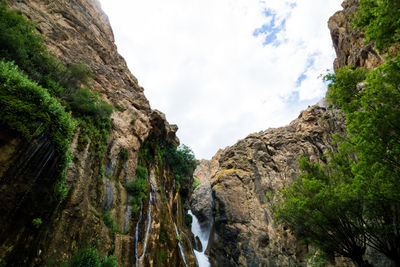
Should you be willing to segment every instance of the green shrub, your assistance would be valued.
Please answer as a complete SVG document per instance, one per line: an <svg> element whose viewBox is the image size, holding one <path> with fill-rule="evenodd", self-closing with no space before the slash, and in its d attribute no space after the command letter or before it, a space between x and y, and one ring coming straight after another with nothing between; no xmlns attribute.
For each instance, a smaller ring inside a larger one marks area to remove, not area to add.
<svg viewBox="0 0 400 267"><path fill-rule="evenodd" d="M71 259L68 263L68 267L114 267L118 266L118 264L114 255L104 257L103 259L100 259L100 257L97 249L93 247L88 247L78 251Z"/></svg>
<svg viewBox="0 0 400 267"><path fill-rule="evenodd" d="M105 145L111 125L110 115L113 111L112 107L101 100L98 93L93 92L88 88L79 88L88 84L92 77L91 69L85 64L81 63L66 65L60 62L45 49L44 40L41 35L36 33L34 25L20 14L14 11L9 10L5 1L0 1L0 55L2 74L0 91L0 123L21 133L25 138L30 139L46 131L53 142L61 158L60 165L61 177L56 186L55 190L60 197L65 198L69 188L65 183L65 168L69 161L67 152L76 124L69 113L65 112L60 103L76 118L82 131L79 149L83 148L87 140L91 140L91 146L100 165L102 165L102 158L106 149ZM6 62L14 61L14 65Z"/></svg>
<svg viewBox="0 0 400 267"><path fill-rule="evenodd" d="M400 1L396 0L361 0L359 5L360 7L359 11L355 14L353 22L355 26L365 31L366 41L369 42L373 41L380 52L386 52L391 45L400 41Z"/></svg>
<svg viewBox="0 0 400 267"><path fill-rule="evenodd" d="M75 116L85 118L86 121L89 116L91 122L95 124L96 126L100 126L103 120L107 120L111 114L113 110L112 106L106 103L99 98L99 94L90 90L89 88L79 88L70 94L68 98L68 104L72 111Z"/></svg>
<svg viewBox="0 0 400 267"><path fill-rule="evenodd" d="M32 225L33 223L34 227L38 229L39 227L40 229L40 227L42 223L42 222L41 218L35 218L32 220Z"/></svg>
<svg viewBox="0 0 400 267"><path fill-rule="evenodd" d="M104 257L100 264L100 267L117 267L118 265L118 264L114 255L110 255L112 256Z"/></svg>
<svg viewBox="0 0 400 267"><path fill-rule="evenodd" d="M89 247L78 251L71 259L69 263L69 267L96 267L100 266L100 262L99 255L97 249L92 247Z"/></svg>
<svg viewBox="0 0 400 267"><path fill-rule="evenodd" d="M167 261L167 256L165 250L162 249L160 252L159 257L159 261L160 259L161 263L164 263L164 265Z"/></svg>
<svg viewBox="0 0 400 267"><path fill-rule="evenodd" d="M136 212L139 210L140 206L141 203L146 194L147 178L148 173L147 169L141 166L138 166L136 170L136 175L135 180L131 182L126 182L125 187L127 191L132 197L131 203L133 211Z"/></svg>
<svg viewBox="0 0 400 267"><path fill-rule="evenodd" d="M200 180L195 177L194 178L193 183L192 187L193 185L193 189L197 188L200 184L201 186L201 184Z"/></svg>
<svg viewBox="0 0 400 267"><path fill-rule="evenodd" d="M185 223L189 228L190 229L192 225L193 219L192 215L189 214L185 214Z"/></svg>
<svg viewBox="0 0 400 267"><path fill-rule="evenodd" d="M120 154L119 152L119 157L121 161L125 162L128 158L129 153L127 149L121 149Z"/></svg>
<svg viewBox="0 0 400 267"><path fill-rule="evenodd" d="M159 235L159 240L162 244L163 243L166 241L166 235L164 231L161 231Z"/></svg>
<svg viewBox="0 0 400 267"><path fill-rule="evenodd" d="M111 233L115 233L116 232L120 233L122 232L116 224L114 219L111 214L111 212L110 210L106 210L101 216L102 219L104 223L109 229Z"/></svg>
<svg viewBox="0 0 400 267"><path fill-rule="evenodd" d="M5 2L1 0L0 5L0 58L7 61L14 61L29 77L31 79L37 82L42 86L48 88L54 94L60 94L65 92L65 88L69 89L78 87L81 84L86 84L92 75L90 69L84 64L80 63L71 65L67 67L59 62L45 49L43 37L35 32L35 25L21 15L14 11L9 10Z"/></svg>

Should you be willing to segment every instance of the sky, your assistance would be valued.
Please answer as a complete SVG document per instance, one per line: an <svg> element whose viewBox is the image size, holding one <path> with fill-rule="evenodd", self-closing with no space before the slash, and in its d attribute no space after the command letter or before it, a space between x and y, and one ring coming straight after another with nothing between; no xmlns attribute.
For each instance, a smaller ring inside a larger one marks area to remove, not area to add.
<svg viewBox="0 0 400 267"><path fill-rule="evenodd" d="M129 68L144 89L152 109L157 109L165 113L169 123L178 125L179 129L177 134L181 142L191 148L198 159L209 159L221 148L235 144L239 140L254 132L286 125L299 116L300 111L318 102L325 95L326 87L320 76L331 70L335 56L327 24L328 18L341 8L341 0L136 0L100 0L103 9L110 19L119 53L126 59Z"/></svg>

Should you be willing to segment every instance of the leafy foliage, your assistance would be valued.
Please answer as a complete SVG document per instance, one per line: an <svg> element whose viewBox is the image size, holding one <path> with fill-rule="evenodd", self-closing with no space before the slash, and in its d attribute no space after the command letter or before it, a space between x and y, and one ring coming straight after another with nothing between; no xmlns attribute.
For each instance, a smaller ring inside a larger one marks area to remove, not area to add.
<svg viewBox="0 0 400 267"><path fill-rule="evenodd" d="M40 227L42 223L42 222L41 218L35 218L32 220L32 225L33 223L34 227L38 229L39 227L40 229Z"/></svg>
<svg viewBox="0 0 400 267"><path fill-rule="evenodd" d="M141 166L138 166L136 170L136 176L134 181L126 183L125 187L128 193L132 196L132 200L131 203L133 211L136 212L139 210L141 202L145 196L147 185L147 179L148 173L147 169Z"/></svg>
<svg viewBox="0 0 400 267"><path fill-rule="evenodd" d="M361 0L359 4L361 9L355 14L353 21L354 25L364 31L366 36L366 41L369 42L373 41L380 52L385 52L392 45L400 41L400 2L397 0Z"/></svg>
<svg viewBox="0 0 400 267"><path fill-rule="evenodd" d="M288 226L296 236L328 253L336 253L351 258L354 262L361 263L366 243L399 264L400 249L398 245L400 238L400 224L398 220L400 216L400 108L400 58L397 57L367 74L365 71L352 70L348 68L338 70L337 74L330 77L333 82L329 87L328 99L346 112L348 136L342 137L336 136L339 151L330 153L327 166L323 167L316 163L312 163L305 159L300 159L300 167L303 172L296 182L281 192L283 200L278 203L275 208L277 218ZM365 76L365 81L356 88L356 84Z"/></svg>
<svg viewBox="0 0 400 267"><path fill-rule="evenodd" d="M57 151L62 152L68 151L70 141L73 135L75 126L71 117L64 109L55 98L50 96L47 90L28 79L13 63L9 62L0 61L0 104L2 108L0 111L0 122L19 132L28 139L39 135L47 129L50 131L50 136L56 147Z"/></svg>
<svg viewBox="0 0 400 267"><path fill-rule="evenodd" d="M361 207L360 203L351 193L348 189L346 175L341 176L340 171L335 175L329 172L331 171L336 172L334 168L336 164L331 164L333 168L327 171L318 164L309 162L307 158L301 158L299 162L300 168L303 172L299 178L295 183L281 191L281 197L285 200L280 202L273 207L276 219L282 223L289 226L292 233L298 238L321 249L327 253L337 253L343 256L351 258L354 262L361 262L366 248L365 238L362 231L359 231L359 226L363 224L360 215Z"/></svg>
<svg viewBox="0 0 400 267"><path fill-rule="evenodd" d="M187 178L192 174L196 166L196 162L195 157L192 151L188 146L184 145L179 147L173 146L167 146L167 161L177 179L182 182L186 182Z"/></svg>
<svg viewBox="0 0 400 267"><path fill-rule="evenodd" d="M60 156L59 167L61 174L60 178L56 185L55 191L62 199L66 197L69 187L65 185L65 169L70 159L68 152L71 139L72 139L76 125L70 114L66 112L57 100L49 94L47 90L30 80L13 63L9 62L0 61L0 123L18 132L25 138L30 139L40 135L45 132L48 134Z"/></svg>
<svg viewBox="0 0 400 267"><path fill-rule="evenodd" d="M110 210L106 210L101 216L102 219L105 225L107 226L111 233L115 233L116 232L120 233L122 232L118 227L115 222L114 218L113 218Z"/></svg>
<svg viewBox="0 0 400 267"><path fill-rule="evenodd" d="M192 186L194 190L196 188L200 185L201 185L201 184L200 180L195 177L194 176L193 184Z"/></svg>
<svg viewBox="0 0 400 267"><path fill-rule="evenodd" d="M73 65L66 66L60 63L45 49L43 37L35 32L35 26L25 18L16 12L8 9L5 2L1 0L0 5L0 37L0 58L6 61L14 61L30 78L38 83L45 88L49 88L52 93L62 93L67 89L76 88L81 84L86 84L91 76L91 72L87 66L81 63Z"/></svg>
<svg viewBox="0 0 400 267"><path fill-rule="evenodd" d="M89 247L78 251L71 259L69 263L69 267L96 267L100 265L100 262L98 253L97 249L96 249L92 247Z"/></svg>
<svg viewBox="0 0 400 267"><path fill-rule="evenodd" d="M115 256L107 256L102 259L101 260L98 252L96 248L92 247L87 247L87 248L79 250L71 259L68 264L69 267L114 267L118 266Z"/></svg>

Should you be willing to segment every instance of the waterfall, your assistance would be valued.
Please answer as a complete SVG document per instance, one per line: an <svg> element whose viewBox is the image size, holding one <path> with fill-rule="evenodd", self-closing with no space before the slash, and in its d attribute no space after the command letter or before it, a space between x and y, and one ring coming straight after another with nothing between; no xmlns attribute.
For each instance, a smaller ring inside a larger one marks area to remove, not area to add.
<svg viewBox="0 0 400 267"><path fill-rule="evenodd" d="M144 245L142 254L138 258L138 253L137 249L138 241L137 241L139 233L139 224L140 220L138 220L138 223L136 227L136 265L137 267L142 266L143 266L143 259L146 253L148 239L151 226L151 207L153 203L153 197L152 195L155 190L152 184L150 182L151 189L149 195L148 209L147 216L147 224L145 236L144 241ZM141 207L140 218L141 220L142 214L142 209L143 205L141 203Z"/></svg>
<svg viewBox="0 0 400 267"><path fill-rule="evenodd" d="M141 204L139 216L138 222L137 222L135 230L135 247L136 263L136 267L138 264L138 245L139 233L139 229L140 223L142 219L143 204L143 200L141 203Z"/></svg>
<svg viewBox="0 0 400 267"><path fill-rule="evenodd" d="M184 263L186 267L188 266L187 264L185 255L183 247L180 241L178 239L178 245L180 249L181 255L183 259ZM179 232L175 223L174 222L175 231L177 236L180 236Z"/></svg>
<svg viewBox="0 0 400 267"><path fill-rule="evenodd" d="M193 218L191 230L195 237L198 236L200 240L202 247L202 251L200 251L194 250L194 254L195 254L199 267L209 267L210 265L209 259L208 258L206 254L205 256L205 251L208 245L211 227L209 226L208 226L204 229L201 228L197 218L190 210L188 212Z"/></svg>

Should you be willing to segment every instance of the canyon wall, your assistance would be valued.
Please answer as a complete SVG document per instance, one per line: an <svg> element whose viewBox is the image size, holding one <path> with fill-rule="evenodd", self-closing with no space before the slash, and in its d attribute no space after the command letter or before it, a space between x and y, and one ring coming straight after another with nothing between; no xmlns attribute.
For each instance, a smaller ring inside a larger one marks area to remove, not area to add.
<svg viewBox="0 0 400 267"><path fill-rule="evenodd" d="M345 115L339 110L326 104L324 100L318 104L302 111L299 117L286 126L255 133L220 151L209 161L202 161L194 175L204 182L194 191L191 203L193 213L205 223L213 223L209 244L207 250L212 266L313 266L312 261L316 254L315 249L301 244L290 234L289 230L275 223L268 194L293 182L299 173L297 160L302 156L308 156L312 161L325 163L323 155L327 150L336 149L331 143L333 134L345 132ZM365 45L363 33L353 28L350 22L352 14L357 10L358 0L347 0L342 3L343 10L337 12L328 20L328 25L337 57L334 62L335 69L349 65L365 68L375 68L384 62L383 57L374 50L372 45ZM375 252L368 250L367 257L375 266L389 266L385 258ZM329 255L328 266L354 266L350 260Z"/></svg>
<svg viewBox="0 0 400 267"><path fill-rule="evenodd" d="M157 146L159 142L175 146L180 143L176 136L177 126L169 124L163 113L152 109L136 79L128 69L124 60L118 53L109 21L97 0L74 0L68 1L36 0L17 1L9 0L8 5L35 23L37 32L44 36L46 48L64 64L85 63L93 73L93 79L89 84L92 90L99 92L102 99L115 108L111 116L112 127L105 145L107 149L100 165L91 148L91 140L83 141L78 127L70 149L73 159L68 167L67 182L70 188L67 198L60 202L54 196L53 189L59 173L55 170L59 159L46 134L33 140L27 140L3 126L0 131L0 221L1 225L0 246L0 262L13 266L57 265L67 260L80 249L90 246L97 248L102 256L114 254L120 266L133 266L141 254L145 254L140 260L143 265L168 266L185 266L185 261L191 265L196 265L191 246L193 236L185 223L184 211L178 186L168 164L157 159ZM145 197L139 210L132 212L131 198L125 189L124 184L135 179L140 151L150 154L147 164L148 178ZM31 221L36 218L42 219L41 227L35 227Z"/></svg>

